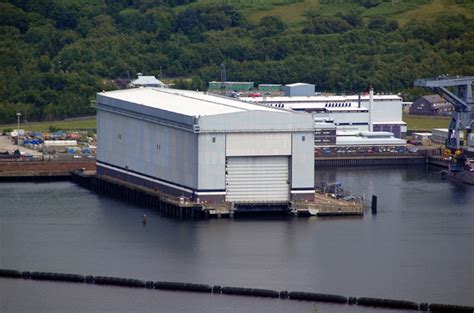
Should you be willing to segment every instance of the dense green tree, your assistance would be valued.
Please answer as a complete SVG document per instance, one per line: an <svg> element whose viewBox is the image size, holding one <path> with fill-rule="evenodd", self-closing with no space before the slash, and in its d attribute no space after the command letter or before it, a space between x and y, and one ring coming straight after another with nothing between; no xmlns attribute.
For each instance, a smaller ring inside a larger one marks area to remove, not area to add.
<svg viewBox="0 0 474 313"><path fill-rule="evenodd" d="M340 33L345 32L353 28L350 24L341 18L333 16L316 16L310 20L303 30L304 33L317 34L325 34Z"/></svg>
<svg viewBox="0 0 474 313"><path fill-rule="evenodd" d="M389 5L388 0L357 0L352 2L350 11L324 13L324 7L333 6L334 1L344 4L344 0L320 0L320 9L306 12L306 20L296 25L287 25L279 17L267 16L254 24L247 21L242 9L223 3L215 4L197 3L187 0L4 0L0 4L0 122L15 122L18 110L29 120L56 119L93 114L90 104L97 91L118 89L117 79L135 78L138 71L152 76L162 73L165 78L175 80L175 87L204 91L208 81L220 79L220 64L225 61L228 80L251 81L257 83L288 83L298 81L315 83L317 90L341 93L360 92L371 82L381 92L400 92L405 95L419 94L421 90L411 88L413 80L420 77L444 74L474 75L474 19L461 15L444 15L429 22L413 20L401 26L387 15L373 15Z"/></svg>
<svg viewBox="0 0 474 313"><path fill-rule="evenodd" d="M268 37L274 36L283 32L287 29L287 25L285 24L281 18L273 16L266 16L262 18L261 19L254 32L255 32L257 38Z"/></svg>

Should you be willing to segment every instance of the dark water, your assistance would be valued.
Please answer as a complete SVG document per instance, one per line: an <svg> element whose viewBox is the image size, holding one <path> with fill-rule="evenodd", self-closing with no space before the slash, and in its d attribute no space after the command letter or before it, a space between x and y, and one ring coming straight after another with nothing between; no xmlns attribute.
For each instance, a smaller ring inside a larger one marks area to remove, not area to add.
<svg viewBox="0 0 474 313"><path fill-rule="evenodd" d="M352 219L329 219L307 218L235 220L179 221L162 217L152 210L136 207L100 196L67 182L39 184L27 183L0 184L0 267L18 269L129 277L147 280L166 280L284 290L305 290L355 296L398 298L420 302L435 302L474 305L474 187L439 181L437 169L412 168L391 168L371 169L357 168L317 171L317 180L340 181L354 193L379 195L379 215ZM105 312L251 312L314 312L314 304L302 302L166 292L95 286L0 279L0 312ZM321 304L317 303L318 312L367 312L367 308ZM149 217L149 224L143 227L140 219L145 212Z"/></svg>

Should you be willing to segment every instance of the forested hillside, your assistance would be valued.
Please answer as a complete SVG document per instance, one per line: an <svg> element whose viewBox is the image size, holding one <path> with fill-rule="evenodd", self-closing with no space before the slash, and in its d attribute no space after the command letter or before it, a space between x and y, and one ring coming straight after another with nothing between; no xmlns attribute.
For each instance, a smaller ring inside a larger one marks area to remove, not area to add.
<svg viewBox="0 0 474 313"><path fill-rule="evenodd" d="M90 102L98 91L117 88L113 81L119 78L134 78L138 72L150 75L159 75L161 67L164 79L174 79L177 87L204 90L209 80L220 80L219 65L225 61L228 80L251 81L257 83L290 83L295 81L314 83L318 91L345 93L363 90L371 82L379 92L410 92L410 86L415 78L443 74L474 75L474 4L468 0L319 0L232 0L226 1L208 0L21 0L0 0L0 122L16 121L16 112L21 112L29 121L59 119L94 114Z"/></svg>

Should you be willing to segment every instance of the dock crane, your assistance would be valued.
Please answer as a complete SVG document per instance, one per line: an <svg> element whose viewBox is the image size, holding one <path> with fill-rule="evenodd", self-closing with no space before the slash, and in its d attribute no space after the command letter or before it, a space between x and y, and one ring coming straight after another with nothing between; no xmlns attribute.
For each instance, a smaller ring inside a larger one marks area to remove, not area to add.
<svg viewBox="0 0 474 313"><path fill-rule="evenodd" d="M474 80L474 76L460 77L462 76L450 77L446 75L442 75L435 78L418 79L414 81L414 86L429 88L453 105L454 109L452 113L452 118L449 126L448 137L446 141L446 148L452 150L453 152L461 148L461 141L460 134L464 129L469 135L474 128L474 103L472 95L472 85Z"/></svg>

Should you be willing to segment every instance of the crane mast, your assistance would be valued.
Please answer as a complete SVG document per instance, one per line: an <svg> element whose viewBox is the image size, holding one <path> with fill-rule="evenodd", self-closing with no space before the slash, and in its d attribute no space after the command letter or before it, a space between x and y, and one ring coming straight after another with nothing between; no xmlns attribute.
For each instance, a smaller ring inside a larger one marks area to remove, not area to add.
<svg viewBox="0 0 474 313"><path fill-rule="evenodd" d="M434 78L418 79L414 81L414 86L428 88L432 90L453 105L454 109L449 127L448 136L446 143L446 148L453 150L459 150L461 147L461 133L465 130L469 134L474 128L474 103L472 95L472 85L474 80L474 76L464 77L457 76L455 77L451 77L445 75Z"/></svg>

